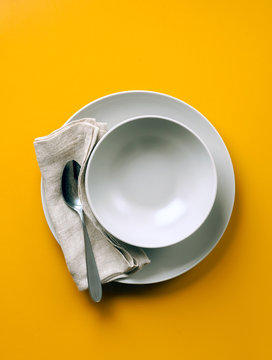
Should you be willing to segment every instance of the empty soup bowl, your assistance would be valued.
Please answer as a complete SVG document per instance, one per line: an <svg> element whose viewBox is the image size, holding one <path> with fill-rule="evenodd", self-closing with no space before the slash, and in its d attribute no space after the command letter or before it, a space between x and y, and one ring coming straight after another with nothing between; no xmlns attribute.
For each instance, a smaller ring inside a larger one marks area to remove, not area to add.
<svg viewBox="0 0 272 360"><path fill-rule="evenodd" d="M204 143L193 131L170 118L153 116L149 115L130 119L111 129L98 143L92 153L87 165L85 183L88 202L96 218L107 232L122 241L135 246L150 248L165 247L176 243L186 238L196 231L206 219L212 208L216 196L217 184L216 168L212 156Z"/></svg>

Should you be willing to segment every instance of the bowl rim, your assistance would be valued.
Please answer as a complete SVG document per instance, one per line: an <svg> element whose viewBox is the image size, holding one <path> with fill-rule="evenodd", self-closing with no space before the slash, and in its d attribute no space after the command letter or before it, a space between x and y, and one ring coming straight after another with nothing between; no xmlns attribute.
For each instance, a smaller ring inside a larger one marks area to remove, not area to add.
<svg viewBox="0 0 272 360"><path fill-rule="evenodd" d="M144 115L134 116L124 120L114 126L109 130L99 140L95 145L88 159L87 160L86 169L84 177L85 182L84 186L88 204L89 205L94 216L104 230L113 236L117 239L127 244L138 247L151 248L161 248L173 245L178 243L186 239L197 231L202 225L206 220L210 213L213 207L216 198L217 192L218 183L217 172L215 162L213 157L209 149L205 143L198 134L187 126L170 117L166 116L157 115L151 114L146 114ZM182 237L178 240L172 241L168 241L167 243L154 246L147 245L137 244L133 241L122 239L104 224L103 220L97 213L91 199L89 188L86 180L89 176L90 170L90 165L94 157L96 152L101 145L108 136L117 129L125 124L139 120L145 119L146 118L152 118L159 119L174 123L179 126L186 129L189 132L199 141L206 151L209 157L209 159L212 165L212 170L214 179L214 183L210 206L203 219L198 226L194 228L194 230L187 235Z"/></svg>

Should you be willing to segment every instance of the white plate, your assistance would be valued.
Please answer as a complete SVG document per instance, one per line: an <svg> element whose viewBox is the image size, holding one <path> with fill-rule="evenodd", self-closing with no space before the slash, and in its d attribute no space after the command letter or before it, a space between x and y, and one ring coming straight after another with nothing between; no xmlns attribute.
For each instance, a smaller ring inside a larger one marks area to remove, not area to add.
<svg viewBox="0 0 272 360"><path fill-rule="evenodd" d="M155 283L171 279L191 269L206 257L216 245L225 231L231 215L235 196L235 183L233 167L228 151L222 139L216 130L206 118L196 110L187 104L173 97L160 93L145 91L129 91L108 95L92 102L74 114L68 121L86 117L94 117L98 121L107 123L109 129L128 118L145 115L154 115L170 117L193 130L205 143L209 149L214 159L216 167L218 180L217 196L212 210L204 224L192 235L178 244L158 249L145 249L151 260L151 264L147 265L140 271L135 273L124 279L117 280L119 282L133 284L146 284ZM54 235L54 230L47 210L43 192L41 187L43 209L50 229Z"/></svg>

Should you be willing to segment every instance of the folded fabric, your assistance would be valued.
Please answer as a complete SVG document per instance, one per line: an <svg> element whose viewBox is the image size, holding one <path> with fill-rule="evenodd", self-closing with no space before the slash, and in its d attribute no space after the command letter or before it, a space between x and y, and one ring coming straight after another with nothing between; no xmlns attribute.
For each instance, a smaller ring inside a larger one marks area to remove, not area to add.
<svg viewBox="0 0 272 360"><path fill-rule="evenodd" d="M84 241L81 222L78 215L64 203L61 188L61 180L64 167L69 160L76 160L81 166L79 178L79 194L85 214L86 224L96 261L101 281L105 283L116 279L125 277L133 271L139 270L150 261L143 250L120 242L104 232L102 228L96 220L88 204L85 192L84 178L87 162L92 150L97 142L106 132L106 124L96 122L95 119L85 118L67 123L47 136L36 138L34 144L37 159L42 176L45 199L49 215L55 231L57 241L61 247L69 270L80 291L88 288Z"/></svg>

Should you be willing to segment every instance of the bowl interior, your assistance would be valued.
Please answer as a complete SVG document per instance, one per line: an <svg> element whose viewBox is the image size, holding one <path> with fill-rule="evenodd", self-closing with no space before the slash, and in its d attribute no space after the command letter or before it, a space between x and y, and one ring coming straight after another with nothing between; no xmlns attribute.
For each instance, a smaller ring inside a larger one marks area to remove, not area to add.
<svg viewBox="0 0 272 360"><path fill-rule="evenodd" d="M208 215L215 200L217 179L215 167L212 157L204 144L192 131L173 120L155 117L144 117L130 120L119 125L106 134L97 145L89 160L86 173L86 191L88 200L96 218L106 230L119 239L130 244L143 247L163 247L179 242L193 233L204 221Z"/></svg>

